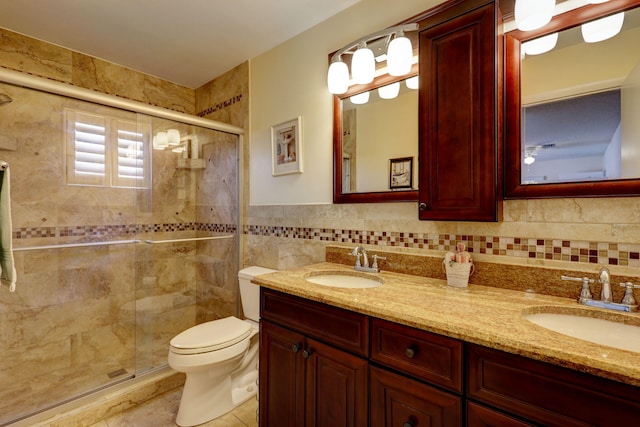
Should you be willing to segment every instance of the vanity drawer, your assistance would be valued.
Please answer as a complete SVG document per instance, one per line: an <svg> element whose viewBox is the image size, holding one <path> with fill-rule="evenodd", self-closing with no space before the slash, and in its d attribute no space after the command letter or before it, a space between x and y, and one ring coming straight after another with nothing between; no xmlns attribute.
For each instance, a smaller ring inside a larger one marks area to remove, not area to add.
<svg viewBox="0 0 640 427"><path fill-rule="evenodd" d="M409 327L374 318L371 323L372 335L371 360L431 383L438 385L459 393L462 393L462 357L463 343L457 340Z"/></svg>
<svg viewBox="0 0 640 427"><path fill-rule="evenodd" d="M480 401L538 424L551 427L622 426L638 425L640 410L640 388L519 356L475 345L470 343L467 347L468 373L467 392L468 398Z"/></svg>
<svg viewBox="0 0 640 427"><path fill-rule="evenodd" d="M329 344L362 356L368 357L369 332L367 316L361 314L272 290L261 287L261 318L274 322Z"/></svg>

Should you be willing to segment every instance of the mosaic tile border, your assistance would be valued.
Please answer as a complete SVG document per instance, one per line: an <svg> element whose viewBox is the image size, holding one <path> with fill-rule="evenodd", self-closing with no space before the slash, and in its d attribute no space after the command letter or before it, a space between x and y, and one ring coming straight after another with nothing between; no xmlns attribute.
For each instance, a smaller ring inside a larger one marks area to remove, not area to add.
<svg viewBox="0 0 640 427"><path fill-rule="evenodd" d="M190 223L139 224L113 225L88 225L53 227L25 227L14 229L12 233L14 240L21 240L37 238L75 237L93 240L97 238L104 239L108 239L128 237L141 233L172 232L181 231L201 231L227 233L234 233L238 230L236 224L219 224L190 222Z"/></svg>
<svg viewBox="0 0 640 427"><path fill-rule="evenodd" d="M557 239L542 239L522 237L487 236L375 231L275 226L255 225L243 225L243 234L260 236L325 241L338 243L359 244L445 251L451 250L459 242L464 242L471 253L572 262L640 267L640 244L625 244L605 242L567 240Z"/></svg>

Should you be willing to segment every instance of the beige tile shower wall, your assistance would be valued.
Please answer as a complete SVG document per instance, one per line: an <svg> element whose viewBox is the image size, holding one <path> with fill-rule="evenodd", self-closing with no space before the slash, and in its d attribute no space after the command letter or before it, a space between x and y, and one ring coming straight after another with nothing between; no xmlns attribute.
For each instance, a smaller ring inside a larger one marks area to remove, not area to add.
<svg viewBox="0 0 640 427"><path fill-rule="evenodd" d="M2 55L0 66L10 69L20 71L89 89L189 114L194 114L195 98L194 90L115 64L15 33L4 29L0 29L0 51Z"/></svg>
<svg viewBox="0 0 640 427"><path fill-rule="evenodd" d="M199 136L199 141L203 142L202 153L206 168L198 171L196 201L197 205L196 209L198 222L210 224L238 224L238 146L237 137L213 131L204 131ZM198 242L198 258L196 274L197 300L197 322L203 322L237 314L237 262L238 250L236 238Z"/></svg>

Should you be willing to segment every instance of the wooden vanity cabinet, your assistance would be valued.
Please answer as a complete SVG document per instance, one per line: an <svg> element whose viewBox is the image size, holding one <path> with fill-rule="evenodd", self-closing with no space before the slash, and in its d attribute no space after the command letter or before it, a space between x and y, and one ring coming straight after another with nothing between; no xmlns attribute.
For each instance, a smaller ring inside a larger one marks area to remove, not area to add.
<svg viewBox="0 0 640 427"><path fill-rule="evenodd" d="M260 373L260 427L294 427L305 426L367 427L368 419L368 376L367 367L368 335L368 318L363 315L262 288L261 294Z"/></svg>
<svg viewBox="0 0 640 427"><path fill-rule="evenodd" d="M419 100L419 219L424 220L458 220L497 221L499 210L499 186L498 115L498 60L497 15L495 2L486 0L450 1L451 6L419 22L419 69L420 77Z"/></svg>
<svg viewBox="0 0 640 427"><path fill-rule="evenodd" d="M480 403L477 409L487 405L536 425L542 425L552 427L583 427L590 426L611 427L640 425L640 397L639 388L516 355L467 343L468 380L467 385L467 398ZM490 424L474 424L502 426L500 423ZM482 413L491 415L491 411L486 410ZM498 417L498 412L493 411L493 415Z"/></svg>

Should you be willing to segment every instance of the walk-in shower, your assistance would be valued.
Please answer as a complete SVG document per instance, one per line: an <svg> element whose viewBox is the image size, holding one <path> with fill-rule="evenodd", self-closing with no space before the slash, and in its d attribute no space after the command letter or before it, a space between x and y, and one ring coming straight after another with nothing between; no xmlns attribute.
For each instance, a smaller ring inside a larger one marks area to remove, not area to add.
<svg viewBox="0 0 640 427"><path fill-rule="evenodd" d="M0 95L16 100L0 109L0 135L15 142L15 149L0 149L0 159L11 167L13 242L18 279L16 292L10 293L5 285L0 288L0 423L4 425L100 389L123 382L166 365L170 338L196 323L237 314L238 228L238 158L240 129L207 120L129 102L72 88L51 91L1 78ZM154 144L154 138L171 131L171 144Z"/></svg>

